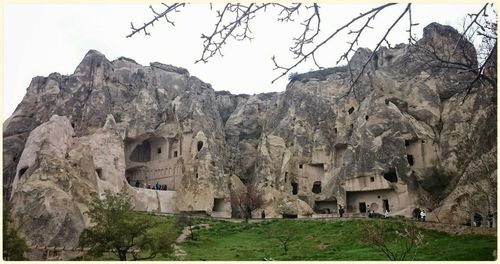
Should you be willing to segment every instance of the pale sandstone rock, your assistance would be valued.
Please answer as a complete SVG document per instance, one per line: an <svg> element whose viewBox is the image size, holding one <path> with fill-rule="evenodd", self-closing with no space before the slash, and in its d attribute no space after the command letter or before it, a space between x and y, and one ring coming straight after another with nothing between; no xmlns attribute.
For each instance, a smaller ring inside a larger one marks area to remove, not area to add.
<svg viewBox="0 0 500 264"><path fill-rule="evenodd" d="M215 92L210 85L189 74L185 69L159 63L143 66L130 59L122 58L110 61L98 51L89 51L72 75L64 76L56 73L33 79L23 100L12 116L4 124L4 194L12 188L16 222L34 217L25 211L39 205L33 195L39 195L38 186L57 194L45 203L56 203L51 208L39 206L39 214L58 212L80 214L91 195L60 191L55 177L63 173L46 173L37 169L37 162L46 159L54 164L54 171L71 171L70 183L82 182L86 193L118 192L124 187L132 195L137 210L164 212L190 212L223 217L239 215L230 197L247 183L255 182L263 192L267 204L253 213L259 218L261 208L271 217L281 217L284 213L306 218L313 212L319 216L327 210L336 213L339 205L345 206L347 213L358 214L367 206L381 214L387 206L393 215L411 216L414 208L434 208L442 221L460 223L467 221L470 213L463 213L473 179L478 175L478 164L485 160L496 168L496 150L496 87L478 84L462 103L466 88L462 83L473 77L469 72L460 74L453 70L432 67L436 63L412 47L402 44L392 48L381 47L351 93L348 67L339 67L299 74L288 85L285 92L250 95L233 95L224 91ZM425 28L421 46L433 45L443 54L454 48L459 33L452 28L434 23ZM351 60L353 72L358 72L370 54L369 49L359 49ZM44 154L40 138L28 138L29 133L39 134L48 127L56 136L46 136L50 154ZM87 220L83 217L71 219L69 241L75 241L73 234L82 229ZM465 43L466 54L456 54L453 59L459 61L476 57L470 44ZM167 191L146 190L141 187L157 183L167 184ZM20 189L18 173L24 166L29 166ZM461 143L470 140L478 143L460 150ZM49 234L44 238L34 236L33 240L45 242L52 241ZM74 206L69 202L76 194L82 202ZM491 170L484 182L496 177L496 170ZM33 220L28 228L39 228ZM496 69L487 70L496 77ZM496 193L496 189L490 187L487 191ZM141 188L134 187L138 180ZM492 202L489 209L497 207Z"/></svg>

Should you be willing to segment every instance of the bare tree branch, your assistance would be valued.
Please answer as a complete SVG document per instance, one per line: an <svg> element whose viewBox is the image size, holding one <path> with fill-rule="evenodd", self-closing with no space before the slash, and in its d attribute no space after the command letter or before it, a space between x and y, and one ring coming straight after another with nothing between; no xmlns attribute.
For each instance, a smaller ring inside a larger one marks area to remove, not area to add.
<svg viewBox="0 0 500 264"><path fill-rule="evenodd" d="M476 22L482 12L484 16L485 14L487 5L489 4L487 2L478 13L469 15L469 16L474 17L474 18L466 29L465 29L460 38L457 42L451 54L453 56L459 44L462 40L469 29L475 24L477 24Z"/></svg>
<svg viewBox="0 0 500 264"><path fill-rule="evenodd" d="M411 10L411 3L409 3L405 9L392 25L388 29L385 34L376 46L374 50L372 52L369 58L365 63L355 79L351 84L351 90L355 84L356 84L360 77L364 72L365 69L368 64L372 59L376 53L376 52L380 46L386 39L388 35L394 27L409 10Z"/></svg>
<svg viewBox="0 0 500 264"><path fill-rule="evenodd" d="M372 10L362 13L338 29L317 45L309 52L302 55L298 61L294 64L288 67L279 66L274 56L273 55L272 60L275 66L275 69L281 69L284 71L280 75L271 82L272 83L289 73L292 69L296 67L303 62L329 41L338 34L338 33L347 28L355 22L362 18L367 16L375 12L378 12L390 6L395 5L395 3L390 3L372 9Z"/></svg>
<svg viewBox="0 0 500 264"><path fill-rule="evenodd" d="M154 26L154 22L158 22L161 18L165 18L167 22L175 26L174 22L169 19L168 16L171 12L178 12L177 8L182 7L183 7L187 4L183 3L175 3L171 5L162 4L166 7L166 10L160 13L156 12L154 8L150 5L149 7L154 14L154 18L142 26L138 28L135 27L131 21L131 26L132 32L128 35L125 37L129 38L138 33L142 31L143 31L145 35L149 36L151 34L146 29L150 26Z"/></svg>

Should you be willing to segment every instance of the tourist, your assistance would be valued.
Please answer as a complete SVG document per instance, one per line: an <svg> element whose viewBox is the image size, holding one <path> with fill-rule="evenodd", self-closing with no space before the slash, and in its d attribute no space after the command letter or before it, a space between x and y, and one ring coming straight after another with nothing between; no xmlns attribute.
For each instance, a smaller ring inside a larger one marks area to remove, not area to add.
<svg viewBox="0 0 500 264"><path fill-rule="evenodd" d="M264 209L261 214L261 218L264 219L265 219L266 215Z"/></svg>
<svg viewBox="0 0 500 264"><path fill-rule="evenodd" d="M338 210L340 218L342 218L344 213L344 209L343 209L342 205L339 205L339 209Z"/></svg>
<svg viewBox="0 0 500 264"><path fill-rule="evenodd" d="M136 185L134 186L138 188L140 185L139 180L136 180L135 184Z"/></svg>
<svg viewBox="0 0 500 264"><path fill-rule="evenodd" d="M160 185L158 181L157 182L155 186L157 191L158 190L160 189Z"/></svg>
<svg viewBox="0 0 500 264"><path fill-rule="evenodd" d="M480 227L481 225L482 220L483 220L482 216L478 213L475 213L474 216L474 222L476 227Z"/></svg>
<svg viewBox="0 0 500 264"><path fill-rule="evenodd" d="M424 210L423 209L420 213L420 217L423 222L425 222L426 218L426 214Z"/></svg>
<svg viewBox="0 0 500 264"><path fill-rule="evenodd" d="M388 210L385 210L384 217L387 218L389 217L389 213Z"/></svg>
<svg viewBox="0 0 500 264"><path fill-rule="evenodd" d="M144 182L143 188L145 188L146 190L147 186L147 182Z"/></svg>
<svg viewBox="0 0 500 264"><path fill-rule="evenodd" d="M488 210L488 224L491 229L493 226L493 215L490 210L489 212Z"/></svg>

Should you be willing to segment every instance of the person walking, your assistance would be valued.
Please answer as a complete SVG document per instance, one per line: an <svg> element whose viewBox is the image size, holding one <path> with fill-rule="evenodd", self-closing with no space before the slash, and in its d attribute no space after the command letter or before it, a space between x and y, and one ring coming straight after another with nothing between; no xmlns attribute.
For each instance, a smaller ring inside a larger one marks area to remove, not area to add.
<svg viewBox="0 0 500 264"><path fill-rule="evenodd" d="M344 213L344 209L341 204L340 206L339 204L339 209L338 210L340 218L342 218Z"/></svg>
<svg viewBox="0 0 500 264"><path fill-rule="evenodd" d="M426 219L426 214L424 210L422 210L420 214L421 219L424 223Z"/></svg>
<svg viewBox="0 0 500 264"><path fill-rule="evenodd" d="M139 188L140 185L139 180L136 180L135 185L135 187Z"/></svg>
<svg viewBox="0 0 500 264"><path fill-rule="evenodd" d="M385 210L384 217L387 218L389 217L389 213L388 210Z"/></svg>
<svg viewBox="0 0 500 264"><path fill-rule="evenodd" d="M263 210L261 214L261 219L265 219L266 217L265 211Z"/></svg>

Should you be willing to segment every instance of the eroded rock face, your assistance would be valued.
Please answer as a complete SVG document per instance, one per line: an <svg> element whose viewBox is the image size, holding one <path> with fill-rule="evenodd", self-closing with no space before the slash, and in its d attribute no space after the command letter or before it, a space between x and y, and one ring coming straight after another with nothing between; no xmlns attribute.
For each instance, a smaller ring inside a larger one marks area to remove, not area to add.
<svg viewBox="0 0 500 264"><path fill-rule="evenodd" d="M94 170L89 169L88 165L92 165L92 157L87 155L71 156L68 153L71 147L73 130L67 118L54 115L49 121L36 128L31 132L20 160L18 171L14 180L12 201L13 205L13 216L18 227L32 245L77 246L79 235L85 226L90 223L84 212L88 209L87 205L92 196L97 193L97 185Z"/></svg>
<svg viewBox="0 0 500 264"><path fill-rule="evenodd" d="M400 44L394 48L381 48L352 88L348 67L339 67L296 75L283 92L253 95L233 95L227 92L215 92L210 85L189 74L185 69L159 63L143 66L130 59L122 58L111 61L97 51L90 51L71 76L55 74L33 79L22 102L4 125L4 190L11 188L16 221L29 224L22 231L31 241L53 245L74 244L77 234L89 222L82 214L90 197L108 190L115 192L125 190L133 196L137 210L165 212L192 212L225 217L238 214L230 195L245 184L256 183L267 201L263 207L268 217L307 217L313 214L334 213L341 204L348 214L358 214L370 210L381 213L388 209L391 215L411 216L415 208L434 209L441 221L464 222L470 216L459 213L471 198L466 194L475 188L474 176L490 194L488 209L496 208L496 187L492 187L490 179L496 179L496 88L479 82L464 100L466 88L463 83L474 75L437 67L421 49ZM437 46L437 51L444 54L455 47L458 33L450 27L432 24L425 28L424 38L418 42L421 47ZM371 51L360 48L351 60L354 74L360 71ZM476 55L470 43L464 43L465 53L452 58L458 61L470 61ZM144 189L159 183L163 190ZM64 235L52 233L42 234L48 227ZM31 234L28 229L41 230ZM262 210L256 210L256 218Z"/></svg>

